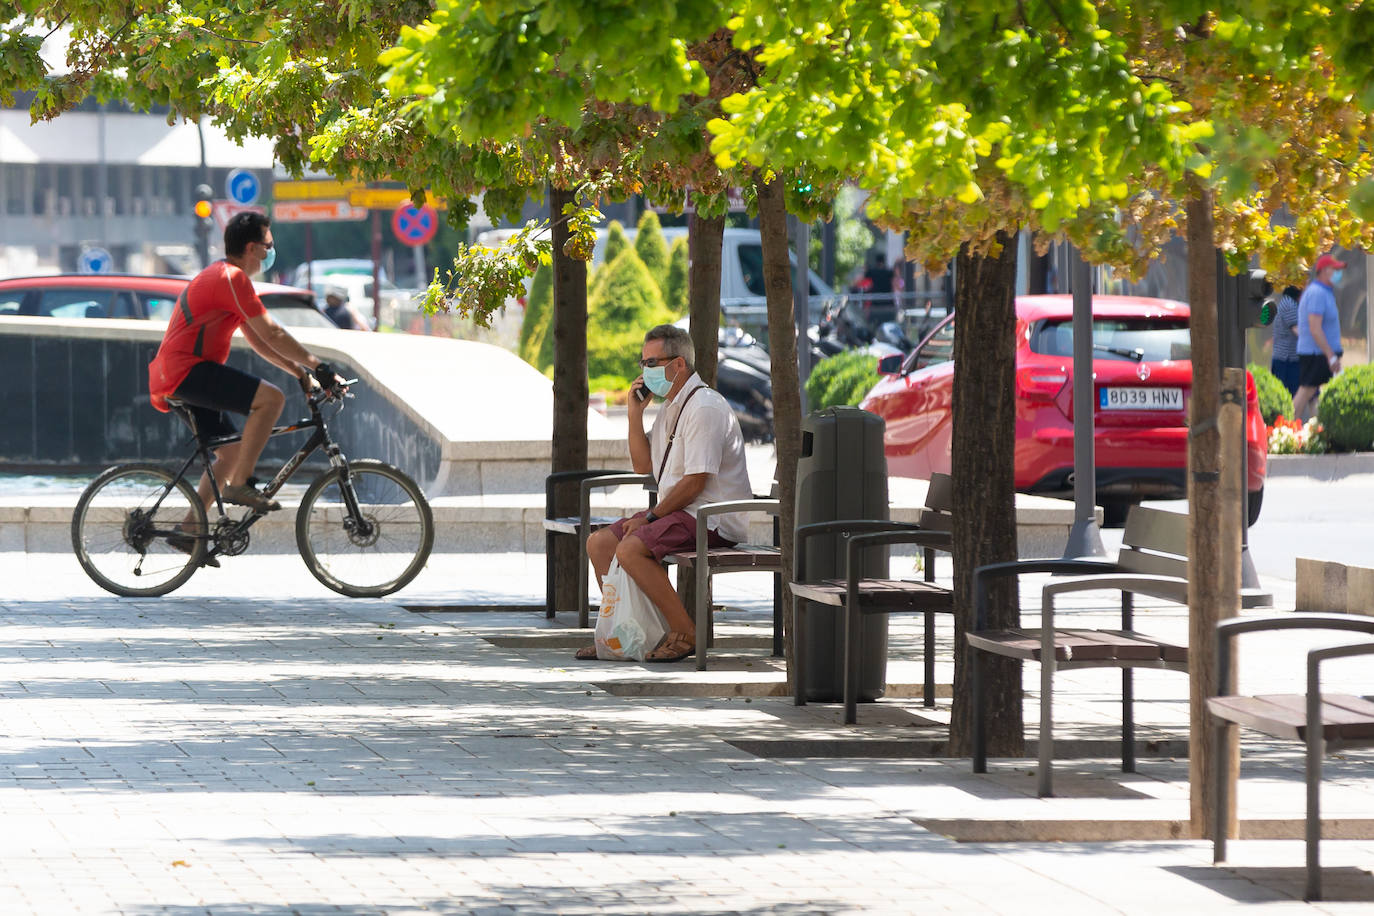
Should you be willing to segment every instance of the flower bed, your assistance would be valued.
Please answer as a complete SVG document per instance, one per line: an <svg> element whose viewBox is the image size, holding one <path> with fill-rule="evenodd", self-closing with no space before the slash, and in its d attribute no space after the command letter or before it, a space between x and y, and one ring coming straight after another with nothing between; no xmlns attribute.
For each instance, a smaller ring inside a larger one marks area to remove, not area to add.
<svg viewBox="0 0 1374 916"><path fill-rule="evenodd" d="M1279 415L1272 426L1267 427L1268 453L1280 455L1299 454L1322 454L1328 451L1322 427L1314 417L1305 423L1295 419L1287 419Z"/></svg>

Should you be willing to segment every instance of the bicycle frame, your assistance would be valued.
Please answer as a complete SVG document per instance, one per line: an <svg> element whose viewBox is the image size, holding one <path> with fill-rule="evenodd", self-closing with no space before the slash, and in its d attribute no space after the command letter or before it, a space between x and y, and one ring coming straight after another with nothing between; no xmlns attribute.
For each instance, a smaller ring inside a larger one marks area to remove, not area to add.
<svg viewBox="0 0 1374 916"><path fill-rule="evenodd" d="M321 409L324 397L309 396L307 402L311 416L288 425L273 427L270 438L307 429L313 430L312 434L286 462L262 491L269 498L277 493L316 450L323 449L331 465L340 469L342 476L341 492L350 518L361 519L361 512L350 479L347 460L337 443L329 435L326 420ZM218 482L213 472L214 457L212 453L219 448L241 441L241 433L202 440L191 416L185 407L176 407L191 422L194 451L186 459L170 484L153 506L153 512L198 459L209 480L220 519L228 518ZM242 519L232 526L237 533L245 531L263 514L250 509ZM213 540L210 534L196 536Z"/></svg>

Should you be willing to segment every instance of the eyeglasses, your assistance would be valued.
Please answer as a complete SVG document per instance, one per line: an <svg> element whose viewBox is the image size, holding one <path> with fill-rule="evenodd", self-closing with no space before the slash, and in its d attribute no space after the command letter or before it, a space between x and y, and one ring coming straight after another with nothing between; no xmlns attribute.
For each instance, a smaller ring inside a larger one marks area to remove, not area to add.
<svg viewBox="0 0 1374 916"><path fill-rule="evenodd" d="M649 368L656 367L660 365L664 365L676 358L671 356L659 357L640 358L639 362L640 368Z"/></svg>

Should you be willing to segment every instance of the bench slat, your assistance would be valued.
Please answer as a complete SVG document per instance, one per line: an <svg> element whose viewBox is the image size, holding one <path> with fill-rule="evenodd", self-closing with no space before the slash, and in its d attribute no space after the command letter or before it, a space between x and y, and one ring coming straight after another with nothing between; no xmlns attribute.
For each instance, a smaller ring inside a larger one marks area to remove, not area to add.
<svg viewBox="0 0 1374 916"><path fill-rule="evenodd" d="M580 517L561 517L543 520L543 530L565 534L577 534L581 524ZM620 517L610 517L598 516L590 518L590 525L593 530L608 526L617 521Z"/></svg>
<svg viewBox="0 0 1374 916"><path fill-rule="evenodd" d="M1067 629L1061 632L1092 639L1113 647L1113 657L1122 660L1159 660L1164 658L1164 650L1167 644L1130 631L1114 630L1089 630Z"/></svg>
<svg viewBox="0 0 1374 916"><path fill-rule="evenodd" d="M707 552L707 564L713 568L757 568L778 571L781 567L781 553L779 548L763 545L741 545L728 548L710 548ZM673 553L665 556L665 562L680 564L689 567L695 564L698 552L692 550Z"/></svg>
<svg viewBox="0 0 1374 916"><path fill-rule="evenodd" d="M1060 662L1087 663L1098 661L1108 664L1120 661L1150 663L1168 659L1164 650L1174 648L1165 643L1127 631L1056 629L1053 641L1055 658ZM1039 662L1041 658L1041 630L1016 628L968 633L967 640L976 647L996 654Z"/></svg>
<svg viewBox="0 0 1374 916"><path fill-rule="evenodd" d="M861 579L858 584L860 609L865 610L877 607L886 610L894 608L927 609L952 612L952 591L941 586L921 581L882 579ZM805 583L788 583L792 593L801 598L836 607L843 606L847 592L846 580L831 579Z"/></svg>
<svg viewBox="0 0 1374 916"><path fill-rule="evenodd" d="M1300 741L1306 741L1305 695L1267 695L1263 696L1221 696L1208 699L1208 709L1222 719L1277 737ZM1357 697L1345 695L1324 695L1322 704L1323 738L1329 741L1347 741L1374 740L1374 705ZM1352 720L1352 712L1359 714Z"/></svg>

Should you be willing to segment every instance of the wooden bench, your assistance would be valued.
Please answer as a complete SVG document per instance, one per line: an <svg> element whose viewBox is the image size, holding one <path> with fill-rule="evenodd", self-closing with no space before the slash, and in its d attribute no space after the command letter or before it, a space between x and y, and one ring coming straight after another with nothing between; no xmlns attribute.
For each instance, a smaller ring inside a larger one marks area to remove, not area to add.
<svg viewBox="0 0 1374 916"><path fill-rule="evenodd" d="M1157 640L1134 630L1133 594L1144 594L1181 604L1187 603L1187 515L1137 506L1131 508L1117 560L1073 559L1030 559L979 567L974 574L974 624L965 637L974 649L971 682L974 716L974 773L986 772L986 715L982 700L983 652L1041 664L1038 795L1052 795L1053 737L1053 677L1058 669L1113 667L1122 669L1122 770L1135 772L1133 668L1151 668L1187 672L1187 648ZM1040 627L1034 628L989 629L988 624L988 583L994 578L1031 573L1049 573L1070 577L1052 580L1043 587ZM1120 590L1121 625L1119 629L1057 628L1054 622L1054 602L1057 595L1088 590ZM1267 602L1268 595L1252 589L1251 601Z"/></svg>
<svg viewBox="0 0 1374 916"><path fill-rule="evenodd" d="M805 705L807 687L805 662L806 602L811 601L840 609L843 622L843 683L844 723L856 724L862 650L862 616L868 614L922 613L924 618L924 705L934 706L934 614L953 612L952 590L934 583L935 550L950 551L950 535L943 531L931 531L914 524L876 520L842 520L798 526L794 543L796 574L789 586L793 597L794 705ZM915 544L924 550L924 578L918 581L860 576L864 549L894 544ZM811 581L807 579L805 541L812 537L829 534L846 538L844 578Z"/></svg>
<svg viewBox="0 0 1374 916"><path fill-rule="evenodd" d="M652 475L640 475L621 470L592 469L555 472L545 478L546 503L543 524L546 546L546 618L553 619L556 612L556 581L555 538L562 536L574 536L578 541L578 565L577 606L579 627L586 628L590 623L590 607L588 597L589 576L588 571L587 540L592 531L614 523L619 517L591 516L590 499L592 490L629 484L643 486L648 492L647 508L653 508L656 502L656 484ZM559 488L576 483L579 487L579 516L556 516L556 498Z"/></svg>
<svg viewBox="0 0 1374 916"><path fill-rule="evenodd" d="M726 548L707 548L708 520L717 515L741 512L764 512L778 518L781 504L777 498L757 497L753 499L704 504L697 512L696 550L676 552L665 557L665 563L678 565L678 591L692 615L697 636L695 657L697 670L705 670L708 650L713 638L711 579L713 575L730 572L765 571L775 574L773 630L773 656L782 656L781 579L782 570L781 551L777 543L777 525L774 521L774 545L757 545L741 544ZM706 563L697 562L700 556L706 556Z"/></svg>
<svg viewBox="0 0 1374 916"><path fill-rule="evenodd" d="M1229 620L1218 623L1216 695L1206 701L1215 729L1214 749L1227 747L1228 731L1240 725L1278 738L1302 742L1306 748L1306 900L1321 900L1321 871L1319 853L1321 835L1320 796L1323 756L1343 749L1374 746L1374 703L1357 696L1321 694L1319 669L1324 661L1374 654L1374 641L1315 649L1307 652L1306 693L1291 695L1236 696L1229 692L1232 676L1235 638L1244 633L1297 629L1321 629L1374 634L1374 618L1360 615L1299 613L1292 616ZM1213 828L1215 863L1225 862L1229 829L1229 767L1217 765L1216 818Z"/></svg>

